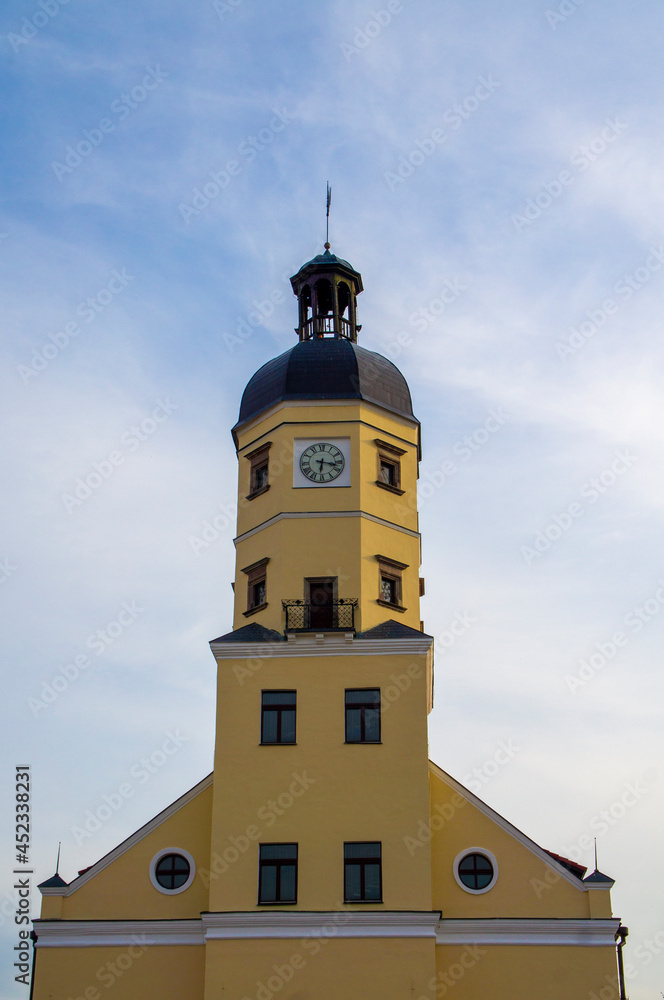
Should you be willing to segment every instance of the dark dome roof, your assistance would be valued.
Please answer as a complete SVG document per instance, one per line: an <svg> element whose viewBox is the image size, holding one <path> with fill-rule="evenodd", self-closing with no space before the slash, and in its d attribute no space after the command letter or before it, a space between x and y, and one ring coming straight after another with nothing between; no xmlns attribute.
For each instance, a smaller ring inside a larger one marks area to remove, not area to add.
<svg viewBox="0 0 664 1000"><path fill-rule="evenodd" d="M254 374L243 393L238 424L262 412L278 402L288 400L362 399L375 403L400 414L413 417L411 398L406 380L394 364L382 356L364 349L349 340L324 337L301 341L292 348L263 366Z"/></svg>

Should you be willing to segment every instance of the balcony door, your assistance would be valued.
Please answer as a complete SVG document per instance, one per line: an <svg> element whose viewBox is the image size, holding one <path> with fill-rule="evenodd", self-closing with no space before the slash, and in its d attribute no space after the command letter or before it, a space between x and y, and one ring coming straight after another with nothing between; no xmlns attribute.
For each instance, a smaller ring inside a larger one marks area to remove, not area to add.
<svg viewBox="0 0 664 1000"><path fill-rule="evenodd" d="M309 628L314 629L332 629L337 627L337 578L328 577L324 578L313 578L305 580L305 599L309 607Z"/></svg>

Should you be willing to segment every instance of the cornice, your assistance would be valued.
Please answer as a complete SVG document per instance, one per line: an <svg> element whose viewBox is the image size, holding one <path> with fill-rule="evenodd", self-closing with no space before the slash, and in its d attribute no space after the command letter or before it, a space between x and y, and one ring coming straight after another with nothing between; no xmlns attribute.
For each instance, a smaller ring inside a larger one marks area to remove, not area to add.
<svg viewBox="0 0 664 1000"><path fill-rule="evenodd" d="M33 921L37 937L36 948L106 947L145 947L150 946L201 945L205 943L201 920L197 918L189 920L83 920L77 921L59 920L47 921L37 920Z"/></svg>
<svg viewBox="0 0 664 1000"><path fill-rule="evenodd" d="M398 531L420 540L421 534L416 531L361 510L353 510L350 511L280 512L233 539L235 545L251 537L255 534L285 519L342 518L361 517L381 525Z"/></svg>
<svg viewBox="0 0 664 1000"><path fill-rule="evenodd" d="M436 932L436 944L445 945L471 944L476 945L513 945L604 947L615 947L614 937L620 923L618 919L538 919L516 918L472 919L452 919L441 919Z"/></svg>
<svg viewBox="0 0 664 1000"><path fill-rule="evenodd" d="M299 911L219 913L204 913L202 917L206 940L218 939L332 937L434 937L440 916L440 912L372 911L347 911L340 910L329 912L313 912Z"/></svg>
<svg viewBox="0 0 664 1000"><path fill-rule="evenodd" d="M308 633L289 633L287 642L211 642L210 647L217 660L266 659L331 656L351 656L426 655L433 647L433 637L398 639L366 639L356 640L353 633Z"/></svg>

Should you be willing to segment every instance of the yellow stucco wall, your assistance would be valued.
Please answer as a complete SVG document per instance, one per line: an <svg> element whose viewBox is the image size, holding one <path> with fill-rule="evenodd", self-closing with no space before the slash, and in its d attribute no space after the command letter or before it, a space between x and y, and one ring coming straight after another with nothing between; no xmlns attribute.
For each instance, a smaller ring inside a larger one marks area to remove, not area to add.
<svg viewBox="0 0 664 1000"><path fill-rule="evenodd" d="M382 1000L417 1000L435 973L435 944L433 939L334 939L334 928L330 927L330 938L212 942L207 945L207 988L204 1000L216 1000L220 997L238 1000L269 1000L269 993L291 1000L366 1000L373 997Z"/></svg>
<svg viewBox="0 0 664 1000"><path fill-rule="evenodd" d="M369 404L318 405L282 405L242 428L239 434L239 486L234 629L251 621L281 631L285 627L281 599L303 599L305 577L336 576L339 581L339 597L363 598L356 628L367 629L393 616L411 627L420 628L419 593L420 539L416 537L417 429L416 423L398 418ZM293 441L299 438L330 439L349 438L351 446L351 486L293 488ZM402 603L406 612L391 611L375 602L379 595L379 554L404 563ZM392 443L406 452L400 457L402 497L377 486L378 458L377 438ZM267 608L248 617L243 614L247 609L247 578L242 569L265 557L271 559L267 569ZM248 502L250 463L245 457L268 440L272 442L270 452L270 489ZM360 512L390 523L381 525L365 517L353 517L281 519L269 526L265 522L283 513ZM258 528L257 532L246 539L243 535ZM409 528L410 534L399 530L399 526Z"/></svg>
<svg viewBox="0 0 664 1000"><path fill-rule="evenodd" d="M560 1000L588 1000L605 987L604 1000L618 1000L616 956L613 947L531 946L446 945L436 948L437 974L429 983L422 1000L433 1000L449 996L457 1000Z"/></svg>
<svg viewBox="0 0 664 1000"><path fill-rule="evenodd" d="M431 909L429 847L410 860L404 856L402 835L414 818L429 816L426 736L427 694L426 656L325 656L323 651L318 657L287 658L267 657L262 661L221 661L219 671L215 791L212 850L221 871L210 887L211 910L243 910L256 908L258 842L297 842L299 846L298 909L333 910L343 899L343 841L382 841L385 909ZM382 744L344 744L344 692L346 688L378 687L397 696L382 709ZM297 693L297 745L259 746L261 693L263 689L295 689ZM278 814L280 793L287 808Z"/></svg>
<svg viewBox="0 0 664 1000"><path fill-rule="evenodd" d="M34 1000L114 1000L197 1000L203 997L205 960L203 947L182 946L175 949L164 947L146 947L138 934L136 943L130 946L120 947L66 948L61 949L43 948L38 951L34 996Z"/></svg>

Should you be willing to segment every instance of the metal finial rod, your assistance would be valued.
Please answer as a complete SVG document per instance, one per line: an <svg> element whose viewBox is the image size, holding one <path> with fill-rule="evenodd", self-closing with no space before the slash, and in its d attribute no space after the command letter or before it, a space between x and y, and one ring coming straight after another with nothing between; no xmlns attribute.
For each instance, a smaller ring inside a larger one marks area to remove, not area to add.
<svg viewBox="0 0 664 1000"><path fill-rule="evenodd" d="M329 237L329 221L331 198L331 187L328 181L327 185L326 206L326 236L325 249L328 250L330 249Z"/></svg>
<svg viewBox="0 0 664 1000"><path fill-rule="evenodd" d="M56 874L59 874L59 865L61 849L61 842L59 842L58 849L56 864Z"/></svg>

